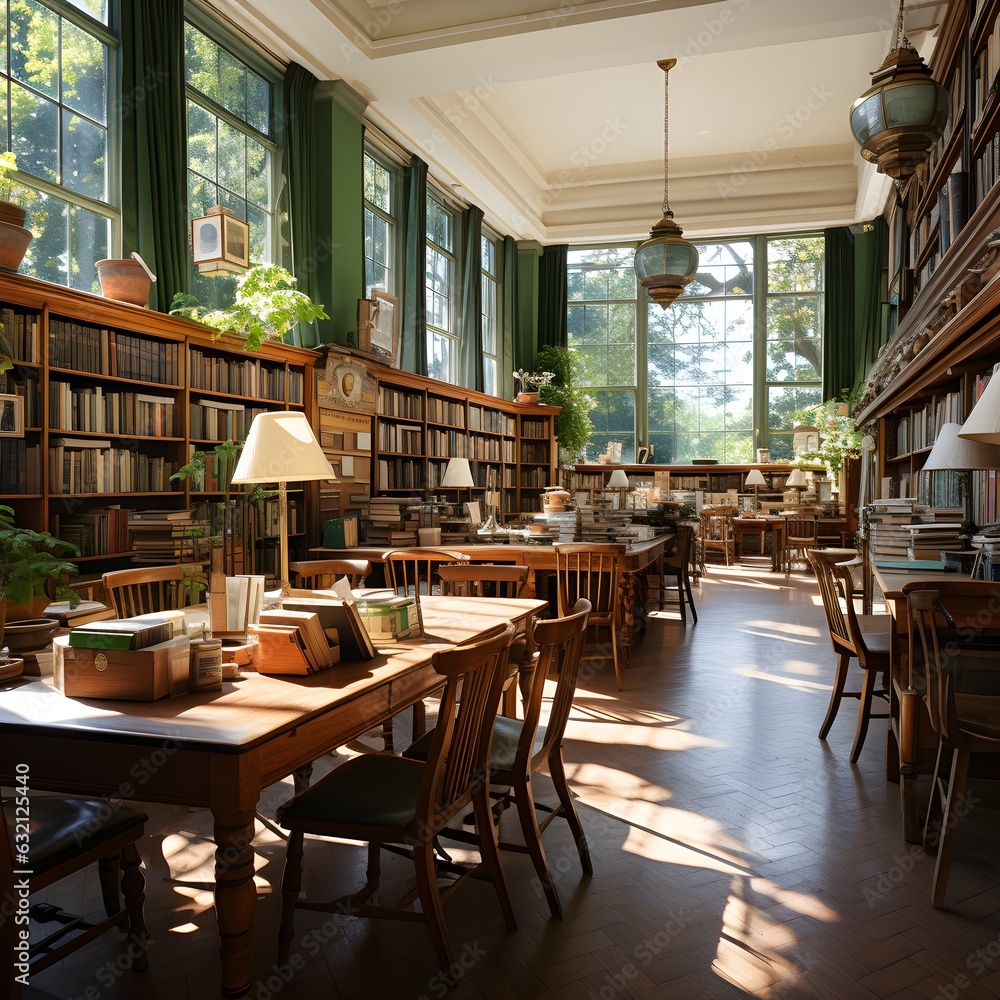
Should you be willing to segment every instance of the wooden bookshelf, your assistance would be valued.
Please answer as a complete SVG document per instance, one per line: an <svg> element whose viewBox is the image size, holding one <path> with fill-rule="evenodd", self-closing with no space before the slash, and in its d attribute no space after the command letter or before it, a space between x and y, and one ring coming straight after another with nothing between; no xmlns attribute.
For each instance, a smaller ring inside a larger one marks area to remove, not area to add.
<svg viewBox="0 0 1000 1000"><path fill-rule="evenodd" d="M301 409L313 416L315 352L267 341L258 352L246 353L239 342L182 319L13 274L0 274L0 315L15 353L15 366L0 378L0 392L19 395L24 401L25 429L23 438L0 438L0 501L13 507L19 524L59 534L61 524L96 520L89 513L115 507L138 509L198 509L222 531L222 508L242 491L226 492L228 471L211 466L204 482L182 482L170 479L196 449L208 452L227 438L242 442L255 414L271 409ZM259 537L257 551L250 543L243 564L246 572L269 557L269 531L259 525L266 513L246 504L241 517L230 516L225 522L235 544ZM118 529L105 533L83 557L87 575L128 565L132 558ZM293 497L297 520L293 536L298 555L319 538L317 523L311 522L307 491Z"/></svg>

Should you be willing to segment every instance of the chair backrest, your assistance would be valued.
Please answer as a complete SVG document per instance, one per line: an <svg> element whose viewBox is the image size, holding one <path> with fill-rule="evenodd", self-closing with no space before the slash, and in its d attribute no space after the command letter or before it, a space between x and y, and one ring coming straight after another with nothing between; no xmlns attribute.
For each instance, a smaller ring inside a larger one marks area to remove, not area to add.
<svg viewBox="0 0 1000 1000"><path fill-rule="evenodd" d="M982 680L987 681L984 693L998 695L995 683L997 657L1000 653L1000 584L992 581L951 580L941 579L930 584L925 581L912 581L901 588L907 602L909 630L910 685L923 695L933 728L946 739L957 740L959 731L954 702L955 689L977 693Z"/></svg>
<svg viewBox="0 0 1000 1000"><path fill-rule="evenodd" d="M445 827L452 816L463 808L477 784L488 781L490 753L494 723L503 686L506 680L509 643L514 633L514 626L509 623L495 627L477 642L434 653L433 668L445 679L445 687L439 704L438 717L427 759L427 768L421 787L416 824L425 826L428 836Z"/></svg>
<svg viewBox="0 0 1000 1000"><path fill-rule="evenodd" d="M626 551L625 545L617 544L564 542L553 544L556 558L557 588L557 612L560 617L567 617L578 599L583 598L589 601L592 607L591 616L592 624L617 622L619 603L620 565Z"/></svg>
<svg viewBox="0 0 1000 1000"><path fill-rule="evenodd" d="M386 551L382 556L386 574L386 583L398 596L425 596L440 591L439 567L446 564L468 562L469 558L466 554L445 549L418 547Z"/></svg>
<svg viewBox="0 0 1000 1000"><path fill-rule="evenodd" d="M679 524L676 530L674 551L663 558L665 566L683 570L688 565L694 538L694 527L687 524Z"/></svg>
<svg viewBox="0 0 1000 1000"><path fill-rule="evenodd" d="M807 556L815 574L826 617L832 643L838 651L846 647L850 651L854 652L855 648L850 632L849 626L840 602L840 589L834 565L820 555L821 550L807 549Z"/></svg>
<svg viewBox="0 0 1000 1000"><path fill-rule="evenodd" d="M511 564L442 564L437 567L442 593L451 596L464 596L510 598L518 598L522 596L526 587L529 570L527 566Z"/></svg>
<svg viewBox="0 0 1000 1000"><path fill-rule="evenodd" d="M371 568L369 560L360 559L325 559L293 562L289 564L289 569L295 576L295 586L313 589L323 589L339 578L347 577L352 589L361 587Z"/></svg>
<svg viewBox="0 0 1000 1000"><path fill-rule="evenodd" d="M106 572L102 578L104 587L119 617L123 618L146 613L184 608L200 600L200 591L190 585L194 581L205 582L199 566L170 565L156 567L146 567Z"/></svg>
<svg viewBox="0 0 1000 1000"><path fill-rule="evenodd" d="M785 521L785 539L786 545L804 541L815 542L817 535L818 522L815 518L797 517L788 517Z"/></svg>
<svg viewBox="0 0 1000 1000"><path fill-rule="evenodd" d="M712 547L718 547L720 543L724 545L730 540L732 530L731 518L736 512L736 508L731 506L723 506L707 509L703 509L700 515L702 541Z"/></svg>
<svg viewBox="0 0 1000 1000"><path fill-rule="evenodd" d="M562 741L570 713L578 679L591 609L590 601L581 598L575 603L568 616L536 622L532 634L537 650L533 655L535 662L529 691L525 703L524 716L515 759L515 770L527 769L530 758L548 759L549 750ZM542 746L536 752L534 744L540 717L545 682L547 678L555 680L555 688Z"/></svg>

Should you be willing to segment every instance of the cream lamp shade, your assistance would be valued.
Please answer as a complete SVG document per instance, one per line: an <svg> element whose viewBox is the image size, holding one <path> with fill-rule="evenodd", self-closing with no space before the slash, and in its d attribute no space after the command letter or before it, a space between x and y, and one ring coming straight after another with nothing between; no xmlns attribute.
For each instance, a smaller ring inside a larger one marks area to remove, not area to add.
<svg viewBox="0 0 1000 1000"><path fill-rule="evenodd" d="M966 425L955 423L947 423L942 426L934 445L923 467L924 471L950 470L955 471L993 469L1000 469L1000 443L989 443L981 439L970 439L961 435ZM1000 432L994 437L1000 442Z"/></svg>
<svg viewBox="0 0 1000 1000"><path fill-rule="evenodd" d="M471 488L475 485L471 471L469 459L456 457L449 460L445 473L440 483L441 488Z"/></svg>
<svg viewBox="0 0 1000 1000"><path fill-rule="evenodd" d="M804 470L796 467L791 473L786 480L785 486L789 487L805 487L807 484L807 478Z"/></svg>
<svg viewBox="0 0 1000 1000"><path fill-rule="evenodd" d="M619 489L628 489L630 484L624 469L615 469L612 473L607 484L608 488Z"/></svg>
<svg viewBox="0 0 1000 1000"><path fill-rule="evenodd" d="M254 418L232 480L233 484L277 483L279 496L280 585L282 596L290 593L288 574L288 540L287 481L295 482L337 479L304 413L295 411L275 411L259 414Z"/></svg>
<svg viewBox="0 0 1000 1000"><path fill-rule="evenodd" d="M992 444L1000 444L1000 363L994 367L991 378L959 432L959 437ZM993 466L976 466L975 468L989 468Z"/></svg>
<svg viewBox="0 0 1000 1000"><path fill-rule="evenodd" d="M753 469L748 472L745 481L745 486L749 487L752 486L757 487L766 485L766 481L761 471L757 469Z"/></svg>

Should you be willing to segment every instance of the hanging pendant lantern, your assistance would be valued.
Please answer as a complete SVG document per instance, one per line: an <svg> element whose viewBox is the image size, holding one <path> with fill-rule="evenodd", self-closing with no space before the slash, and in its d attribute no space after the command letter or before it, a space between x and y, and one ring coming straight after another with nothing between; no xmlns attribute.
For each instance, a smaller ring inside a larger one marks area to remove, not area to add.
<svg viewBox="0 0 1000 1000"><path fill-rule="evenodd" d="M878 69L872 73L873 85L853 103L850 115L851 129L865 159L876 164L879 171L899 182L912 175L918 165L927 159L946 126L950 105L948 91L931 77L931 72L905 36L903 0L900 0L895 45Z"/></svg>
<svg viewBox="0 0 1000 1000"><path fill-rule="evenodd" d="M658 60L657 64L664 72L664 180L663 217L652 228L649 239L637 248L634 260L634 268L640 284L645 287L650 298L665 309L677 298L692 279L697 269L699 257L695 246L683 238L683 230L675 221L668 202L668 72L676 63L676 59Z"/></svg>

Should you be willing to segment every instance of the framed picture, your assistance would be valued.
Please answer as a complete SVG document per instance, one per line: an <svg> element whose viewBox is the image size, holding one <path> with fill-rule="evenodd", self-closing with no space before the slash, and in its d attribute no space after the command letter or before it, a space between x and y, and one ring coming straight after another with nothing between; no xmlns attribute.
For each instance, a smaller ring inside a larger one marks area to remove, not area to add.
<svg viewBox="0 0 1000 1000"><path fill-rule="evenodd" d="M23 398L17 395L2 394L0 398L0 437L9 437L22 438L24 434L24 423Z"/></svg>
<svg viewBox="0 0 1000 1000"><path fill-rule="evenodd" d="M637 453L637 464L647 464L650 462L652 453L652 446L639 446Z"/></svg>
<svg viewBox="0 0 1000 1000"><path fill-rule="evenodd" d="M359 348L372 354L385 358L393 367L397 366L398 325L397 320L397 298L378 289L372 289L371 298L359 300L358 322Z"/></svg>
<svg viewBox="0 0 1000 1000"><path fill-rule="evenodd" d="M771 458L769 449L763 448L758 448L756 452L757 457L756 462L758 464L770 464Z"/></svg>
<svg viewBox="0 0 1000 1000"><path fill-rule="evenodd" d="M237 267L246 268L249 264L249 225L229 213L220 210L221 214L210 214L192 220L192 250L194 263L201 265L213 262L224 261Z"/></svg>

